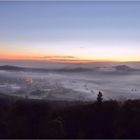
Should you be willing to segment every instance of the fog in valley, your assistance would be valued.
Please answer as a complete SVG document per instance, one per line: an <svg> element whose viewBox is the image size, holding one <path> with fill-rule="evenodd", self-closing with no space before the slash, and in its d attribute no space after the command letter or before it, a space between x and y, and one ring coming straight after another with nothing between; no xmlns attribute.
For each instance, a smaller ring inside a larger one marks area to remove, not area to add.
<svg viewBox="0 0 140 140"><path fill-rule="evenodd" d="M119 63L121 64L115 63L104 63L104 65L100 63L90 64L50 64L45 67L40 65L34 65L33 62L30 66L20 63L19 66L17 62L10 65L8 63L0 62L0 93L9 95L18 96L25 98L29 98L47 100L54 100L77 101L94 101L96 98L99 91L101 91L105 100L114 99L121 100L132 99L136 99L140 98L140 71L138 65L133 63L125 64Z"/></svg>

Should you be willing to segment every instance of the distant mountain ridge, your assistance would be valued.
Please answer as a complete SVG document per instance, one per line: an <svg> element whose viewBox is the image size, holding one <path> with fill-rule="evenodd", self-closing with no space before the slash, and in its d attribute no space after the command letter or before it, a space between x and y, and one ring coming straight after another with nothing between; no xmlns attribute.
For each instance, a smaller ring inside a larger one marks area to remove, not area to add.
<svg viewBox="0 0 140 140"><path fill-rule="evenodd" d="M103 67L87 68L83 68L79 67L73 68L67 68L55 69L39 68L35 68L23 67L8 65L2 65L4 66L0 66L0 70L13 71L25 71L30 72L28 71L33 72L86 72L90 71L93 72L91 71L98 72L126 72L135 71L139 71L139 69L135 69L130 67L126 65L121 65L109 67Z"/></svg>
<svg viewBox="0 0 140 140"><path fill-rule="evenodd" d="M78 71L76 72L81 71L87 71L92 69L86 68L79 68L81 67L73 68L68 68L54 69L40 68L32 68L22 67L16 66L6 65L2 65L4 66L0 66L0 70L15 71L58 71L62 72L60 71L65 72L65 71L69 72L72 71L70 72L74 71Z"/></svg>
<svg viewBox="0 0 140 140"><path fill-rule="evenodd" d="M2 65L4 66L0 66L0 70L14 71L45 71L43 70L47 71L49 69L40 68L36 68L22 67L9 65Z"/></svg>
<svg viewBox="0 0 140 140"><path fill-rule="evenodd" d="M132 68L126 65L117 65L119 66L115 66L115 69L118 71L133 71L138 70L133 68Z"/></svg>
<svg viewBox="0 0 140 140"><path fill-rule="evenodd" d="M15 66L6 65L2 65L4 66L0 66L0 70L25 70L27 68Z"/></svg>

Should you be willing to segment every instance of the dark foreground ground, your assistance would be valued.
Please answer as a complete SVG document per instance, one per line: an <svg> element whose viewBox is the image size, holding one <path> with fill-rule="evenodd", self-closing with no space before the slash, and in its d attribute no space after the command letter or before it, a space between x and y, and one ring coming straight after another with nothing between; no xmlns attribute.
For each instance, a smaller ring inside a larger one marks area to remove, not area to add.
<svg viewBox="0 0 140 140"><path fill-rule="evenodd" d="M129 100L122 103L115 101L109 100L111 101L105 101L100 103L96 102L88 104L61 102L51 102L35 100L27 99L22 99L4 95L0 94L0 138L60 138L140 138L140 100Z"/></svg>

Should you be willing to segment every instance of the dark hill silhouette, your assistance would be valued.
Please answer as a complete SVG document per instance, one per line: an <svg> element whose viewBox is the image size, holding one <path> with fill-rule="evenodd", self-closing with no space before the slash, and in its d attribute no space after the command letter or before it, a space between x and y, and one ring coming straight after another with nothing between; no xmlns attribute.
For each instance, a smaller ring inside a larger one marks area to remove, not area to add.
<svg viewBox="0 0 140 140"><path fill-rule="evenodd" d="M127 71L125 72L130 71L136 71L137 69L132 68L126 65L120 65L113 67L118 71Z"/></svg>
<svg viewBox="0 0 140 140"><path fill-rule="evenodd" d="M128 100L124 102L118 102L114 100L104 101L99 103L99 99L97 102L82 104L76 104L76 103L72 106L67 106L67 101L62 105L66 107L59 108L58 106L61 102L57 103L54 101L49 101L53 103L50 103L45 101L32 99L27 99L17 98L10 96L0 94L0 138L28 139L33 138L31 139L51 138L57 139L61 138L72 139L95 139L107 138L118 139L123 139L125 138L130 139L140 138L140 100ZM55 105L55 109L51 107Z"/></svg>
<svg viewBox="0 0 140 140"><path fill-rule="evenodd" d="M3 65L5 66L0 66L0 70L13 71L25 71L29 72L27 71L34 72L106 72L110 73L113 72L111 73L120 72L133 72L140 71L139 69L135 69L130 67L126 65L120 65L112 67L112 68L116 68L115 69L114 71L107 71L101 70L99 69L103 67L88 68L77 67L75 68L61 68L57 69L43 68L35 68L23 67L15 66L7 65ZM105 68L107 68L106 66Z"/></svg>
<svg viewBox="0 0 140 140"><path fill-rule="evenodd" d="M5 66L0 66L0 70L13 71L33 71L31 72L42 71L42 72L45 71L49 71L49 69L38 68L34 68L22 67L15 66L7 65L3 65Z"/></svg>
<svg viewBox="0 0 140 140"><path fill-rule="evenodd" d="M83 68L78 67L76 68L69 68L55 69L40 68L29 68L25 67L27 68L23 67L13 66L7 65L3 65L5 66L0 66L0 70L15 71L27 71L38 72L36 71L43 72L51 71L54 72L52 71L57 72L81 72L86 71L90 71L93 69Z"/></svg>
<svg viewBox="0 0 140 140"><path fill-rule="evenodd" d="M5 66L0 66L0 70L18 70L16 71L20 70L19 71L21 70L25 70L25 68L23 67L12 66L8 65L3 65Z"/></svg>

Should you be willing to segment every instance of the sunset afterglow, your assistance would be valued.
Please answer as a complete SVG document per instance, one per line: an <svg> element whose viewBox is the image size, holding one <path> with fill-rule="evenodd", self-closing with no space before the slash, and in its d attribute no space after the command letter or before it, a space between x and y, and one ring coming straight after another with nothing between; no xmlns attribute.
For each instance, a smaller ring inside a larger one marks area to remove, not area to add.
<svg viewBox="0 0 140 140"><path fill-rule="evenodd" d="M37 2L1 2L0 9L0 18L2 22L0 22L0 59L17 60L41 60L53 62L84 62L107 61L140 61L140 56L139 58L140 50L140 14L139 16L140 11L139 7L140 3L122 2L90 2L86 3L82 2L45 2L41 3Z"/></svg>

